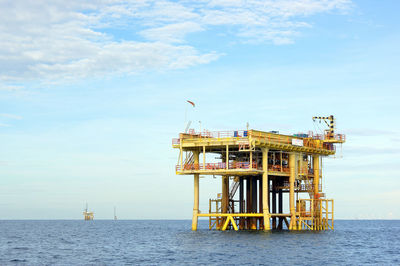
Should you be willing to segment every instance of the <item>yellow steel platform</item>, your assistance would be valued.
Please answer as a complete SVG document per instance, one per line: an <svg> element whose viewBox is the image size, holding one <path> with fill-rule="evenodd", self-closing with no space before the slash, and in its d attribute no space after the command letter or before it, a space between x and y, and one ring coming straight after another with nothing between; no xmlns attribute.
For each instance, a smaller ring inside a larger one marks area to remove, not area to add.
<svg viewBox="0 0 400 266"><path fill-rule="evenodd" d="M323 134L301 133L293 135L286 135L275 132L265 132L257 130L211 131L196 132L192 129L187 132L179 134L179 138L171 140L173 148L179 149L179 158L175 170L177 175L194 175L194 201L192 229L197 230L198 217L208 217L210 221L210 228L224 230L232 228L236 230L242 229L253 230L260 229L264 230L279 229L300 230L304 229L315 230L333 229L333 200L326 199L321 187L322 175L321 161L323 157L336 154L336 144L341 144L345 142L345 136L334 132L335 121L333 116L327 117L314 117L313 120L324 121L330 128ZM209 213L200 213L199 206L199 175L221 176L222 193L220 199L210 200ZM288 206L289 213L283 213L283 193L289 193ZM304 193L307 198L300 198Z"/></svg>

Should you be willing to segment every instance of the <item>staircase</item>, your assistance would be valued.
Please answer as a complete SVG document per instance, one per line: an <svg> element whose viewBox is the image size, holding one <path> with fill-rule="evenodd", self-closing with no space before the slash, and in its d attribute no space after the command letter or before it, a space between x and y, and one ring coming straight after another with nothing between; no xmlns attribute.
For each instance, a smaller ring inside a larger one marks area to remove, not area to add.
<svg viewBox="0 0 400 266"><path fill-rule="evenodd" d="M234 209L232 205L234 204L234 197L239 187L240 183L235 181L234 181L232 186L231 187L229 194L229 203L230 203L228 207L228 211L229 213L233 213L234 211Z"/></svg>
<svg viewBox="0 0 400 266"><path fill-rule="evenodd" d="M305 174L305 179L303 179L305 182L305 187L307 191L309 194L310 199L313 199L314 197L314 192L313 183L307 174L306 176Z"/></svg>
<svg viewBox="0 0 400 266"><path fill-rule="evenodd" d="M186 152L185 160L183 164L183 169L191 169L194 165L194 156L193 152L189 151L190 152Z"/></svg>

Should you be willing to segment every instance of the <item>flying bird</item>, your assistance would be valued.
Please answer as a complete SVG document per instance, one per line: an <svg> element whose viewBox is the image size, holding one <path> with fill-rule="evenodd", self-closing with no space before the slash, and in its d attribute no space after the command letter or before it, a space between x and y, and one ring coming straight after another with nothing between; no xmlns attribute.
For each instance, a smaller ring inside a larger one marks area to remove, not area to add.
<svg viewBox="0 0 400 266"><path fill-rule="evenodd" d="M187 100L188 104L189 103L194 107L195 107L195 103L191 101Z"/></svg>

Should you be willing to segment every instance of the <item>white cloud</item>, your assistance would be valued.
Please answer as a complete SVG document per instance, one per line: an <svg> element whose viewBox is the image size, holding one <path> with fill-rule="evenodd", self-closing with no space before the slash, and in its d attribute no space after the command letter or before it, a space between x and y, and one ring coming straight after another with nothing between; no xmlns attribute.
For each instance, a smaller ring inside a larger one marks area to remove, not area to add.
<svg viewBox="0 0 400 266"><path fill-rule="evenodd" d="M19 85L5 84L1 84L1 77L0 80L0 92L1 90L6 91L16 91L23 88L24 87Z"/></svg>
<svg viewBox="0 0 400 266"><path fill-rule="evenodd" d="M152 70L174 68L180 68L203 63L207 63L219 57L216 53L200 54L192 47L188 46L174 46L166 43L158 42L142 42L125 41L121 42L114 42L95 45L91 44L91 50L87 53L85 57L77 58L72 61L63 61L57 62L36 64L32 73L41 76L46 76L51 79L82 78L93 76L106 75L111 72L114 74L129 74L145 70Z"/></svg>
<svg viewBox="0 0 400 266"><path fill-rule="evenodd" d="M224 32L225 27L230 27L229 33L237 36L244 42L271 42L275 44L291 44L301 28L310 27L309 23L303 21L305 16L309 16L317 13L348 9L350 5L349 0L327 0L237 1L215 0L191 1L117 0L69 1L55 0L51 1L41 0L32 1L24 0L0 1L0 89L14 89L12 84L36 81L72 80L94 76L136 73L145 70L161 70L175 68L183 68L200 64L205 64L217 59L224 52L203 51L186 41L187 34L210 30L216 27Z"/></svg>
<svg viewBox="0 0 400 266"><path fill-rule="evenodd" d="M12 114L1 113L0 116L1 117L12 119L21 120L22 118L21 116Z"/></svg>
<svg viewBox="0 0 400 266"><path fill-rule="evenodd" d="M160 27L148 29L141 32L141 35L150 40L160 40L164 42L170 43L177 42L183 42L185 36L189 33L203 31L204 29L200 24L193 22L187 21L189 22L184 22L180 23L170 24Z"/></svg>

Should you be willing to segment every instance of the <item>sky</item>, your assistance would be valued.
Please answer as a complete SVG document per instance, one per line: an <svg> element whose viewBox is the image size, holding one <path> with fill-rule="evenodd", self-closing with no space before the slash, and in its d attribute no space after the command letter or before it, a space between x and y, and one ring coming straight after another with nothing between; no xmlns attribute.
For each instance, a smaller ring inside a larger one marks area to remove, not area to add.
<svg viewBox="0 0 400 266"><path fill-rule="evenodd" d="M400 219L400 148L399 101L400 21L398 17L399 1L314 0L251 1L231 0L167 1L136 0L48 1L6 0L0 3L0 219L81 219L86 201L97 219L112 219L115 205L119 219L191 219L193 204L193 177L174 175L179 152L173 149L170 141L185 129L185 113L195 129L228 130L251 128L266 131L277 130L285 134L322 130L323 126L312 122L312 117L334 115L337 120L337 132L346 134L347 141L334 158L324 158L323 186L328 198L335 198L335 219ZM205 177L200 180L200 211L208 212L208 198L215 197L221 186L220 178ZM193 109L185 100L192 100L197 106Z"/></svg>

